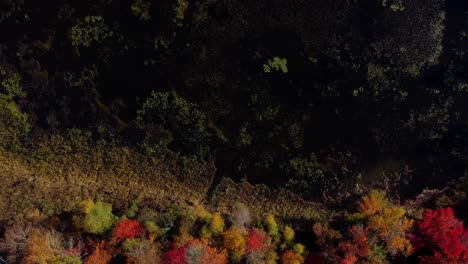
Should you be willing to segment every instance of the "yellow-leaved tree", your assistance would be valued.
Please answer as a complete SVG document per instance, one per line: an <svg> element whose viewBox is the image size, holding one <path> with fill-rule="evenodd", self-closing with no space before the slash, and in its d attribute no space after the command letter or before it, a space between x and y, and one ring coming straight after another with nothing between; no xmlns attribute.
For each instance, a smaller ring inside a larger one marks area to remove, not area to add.
<svg viewBox="0 0 468 264"><path fill-rule="evenodd" d="M235 262L240 262L242 258L246 253L247 249L246 240L247 231L244 227L231 226L228 230L223 233L224 243L224 247L229 250L230 256L231 254L231 259Z"/></svg>

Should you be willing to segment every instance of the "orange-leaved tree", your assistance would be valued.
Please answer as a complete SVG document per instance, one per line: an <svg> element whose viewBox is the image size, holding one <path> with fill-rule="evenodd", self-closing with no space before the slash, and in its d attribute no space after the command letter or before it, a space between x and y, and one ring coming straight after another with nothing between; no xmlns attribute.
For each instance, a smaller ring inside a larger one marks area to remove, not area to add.
<svg viewBox="0 0 468 264"><path fill-rule="evenodd" d="M295 252L292 250L286 250L286 251L282 253L280 260L281 260L281 264L301 264L304 262L304 258L299 254Z"/></svg>
<svg viewBox="0 0 468 264"><path fill-rule="evenodd" d="M221 250L208 246L208 240L204 239L200 240L197 239L190 242L188 246L187 245L185 260L190 264L202 264L206 263L217 264L228 264L228 259L227 252L225 249Z"/></svg>
<svg viewBox="0 0 468 264"><path fill-rule="evenodd" d="M372 190L369 195L363 197L361 201L358 204L358 213L354 215L359 219L363 221L372 234L371 240L378 244L384 244L387 252L392 256L400 255L408 256L413 252L412 245L407 235L413 225L413 220L406 217L406 210L402 207L394 205L386 198L385 192L374 190Z"/></svg>
<svg viewBox="0 0 468 264"><path fill-rule="evenodd" d="M86 259L84 263L87 264L108 264L112 258L112 255L107 248L108 246L105 241L98 242L93 251Z"/></svg>

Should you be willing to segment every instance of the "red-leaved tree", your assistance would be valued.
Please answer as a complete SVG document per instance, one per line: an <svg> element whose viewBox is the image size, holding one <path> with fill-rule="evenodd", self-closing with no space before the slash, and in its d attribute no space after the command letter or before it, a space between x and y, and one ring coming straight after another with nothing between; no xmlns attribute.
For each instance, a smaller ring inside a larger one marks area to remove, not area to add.
<svg viewBox="0 0 468 264"><path fill-rule="evenodd" d="M162 261L163 264L187 264L186 258L187 252L187 246L183 246L185 247L177 248L173 249L167 252L161 257Z"/></svg>
<svg viewBox="0 0 468 264"><path fill-rule="evenodd" d="M367 236L368 230L360 226L354 226L348 231L351 237L351 241L341 242L338 246L338 250L342 253L343 257L338 259L340 263L345 264L349 264L356 263L360 259L367 260L370 256L371 250Z"/></svg>
<svg viewBox="0 0 468 264"><path fill-rule="evenodd" d="M146 232L143 226L137 221L136 220L124 219L115 226L113 237L113 241L120 242L127 239L134 238L140 236Z"/></svg>
<svg viewBox="0 0 468 264"><path fill-rule="evenodd" d="M263 231L256 228L254 228L249 232L247 240L247 252L252 253L250 252L255 252L259 250L265 249L265 245L266 235Z"/></svg>
<svg viewBox="0 0 468 264"><path fill-rule="evenodd" d="M468 230L463 227L463 223L458 219L454 215L452 208L440 208L436 210L426 210L423 215L423 220L416 225L426 247L435 248L432 256L426 256L422 258L423 262L428 263L439 261L439 263L457 263L460 261L467 261L462 263L468 263Z"/></svg>

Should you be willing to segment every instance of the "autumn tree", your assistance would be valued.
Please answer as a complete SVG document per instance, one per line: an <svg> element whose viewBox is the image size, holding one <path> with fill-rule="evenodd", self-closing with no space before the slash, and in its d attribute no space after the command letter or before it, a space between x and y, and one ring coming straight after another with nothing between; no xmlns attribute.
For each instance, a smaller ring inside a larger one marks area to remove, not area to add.
<svg viewBox="0 0 468 264"><path fill-rule="evenodd" d="M212 217L210 220L209 225L209 229L212 235L218 235L222 233L225 225L224 220L221 214L222 213L217 212L215 213L213 213Z"/></svg>
<svg viewBox="0 0 468 264"><path fill-rule="evenodd" d="M160 148L163 149L174 139L182 145L181 148L198 157L203 157L208 154L212 137L206 127L206 122L207 118L205 113L199 110L197 105L186 100L174 91L165 93L153 91L150 96L144 103L142 107L137 113L138 114L137 123L139 127L147 131L147 141L148 149ZM164 137L155 138L154 133L159 130L165 130L168 135Z"/></svg>
<svg viewBox="0 0 468 264"><path fill-rule="evenodd" d="M122 244L122 248L127 259L127 264L152 263L159 263L158 261L160 258L159 243L153 243L149 240L144 238L131 238L125 240Z"/></svg>
<svg viewBox="0 0 468 264"><path fill-rule="evenodd" d="M50 230L38 228L33 228L29 237L27 241L26 253L22 263L26 264L43 263L51 263L59 261L66 259L73 259L74 257L68 255L64 247L64 243L63 236L59 233L53 230Z"/></svg>
<svg viewBox="0 0 468 264"><path fill-rule="evenodd" d="M370 244L367 237L369 231L361 226L354 226L348 231L351 237L350 241L342 242L338 245L339 250L342 254L342 257L339 257L339 263L355 263L351 260L356 260L355 262L360 259L365 260L369 259L371 253L371 249Z"/></svg>
<svg viewBox="0 0 468 264"><path fill-rule="evenodd" d="M386 261L388 256L393 257L400 255L409 256L413 251L411 242L408 237L413 221L405 216L405 209L394 205L388 201L384 192L373 190L358 202L358 212L350 215L348 219L355 223L348 231L347 234L343 234L331 228L328 223L318 223L314 225L313 229L317 238L316 242L320 247L322 251L321 256L328 261L338 263L355 263L359 262L382 263Z"/></svg>
<svg viewBox="0 0 468 264"><path fill-rule="evenodd" d="M3 76L2 72L7 75L0 83L0 123L2 127L0 131L0 144L12 145L22 136L26 135L30 132L31 128L28 114L22 112L21 109L14 99L26 97L26 93L23 88L21 76L17 73L13 73L7 74L4 70L0 69L0 80Z"/></svg>
<svg viewBox="0 0 468 264"><path fill-rule="evenodd" d="M327 261L331 263L334 262L338 262L337 257L339 253L338 250L338 242L343 238L342 234L338 231L332 228L328 222L324 223L315 223L312 228L313 232L316 237L315 243L319 246L320 250L319 254L322 259Z"/></svg>
<svg viewBox="0 0 468 264"><path fill-rule="evenodd" d="M248 208L243 204L239 203L235 205L231 214L231 221L235 226L239 227L243 227L250 223L251 219L250 213Z"/></svg>
<svg viewBox="0 0 468 264"><path fill-rule="evenodd" d="M263 230L256 228L252 228L249 232L246 243L247 245L247 263L252 264L270 264L277 263L278 256L276 252L276 244L272 243L272 238L266 234Z"/></svg>
<svg viewBox="0 0 468 264"><path fill-rule="evenodd" d="M261 250L265 248L266 235L262 230L255 228L253 228L249 233L247 239L247 252L251 253L254 252Z"/></svg>
<svg viewBox="0 0 468 264"><path fill-rule="evenodd" d="M295 252L292 250L286 250L281 256L280 261L281 259L281 264L301 264L304 262L304 258L299 254Z"/></svg>
<svg viewBox="0 0 468 264"><path fill-rule="evenodd" d="M434 261L438 261L438 263L457 263L461 261L468 261L468 229L465 229L462 222L456 218L452 209L453 208L440 208L435 210L427 209L423 214L423 221L417 223L417 229L421 235L422 241L426 247L434 249L432 256L424 256L421 260L425 263L433 263Z"/></svg>
<svg viewBox="0 0 468 264"><path fill-rule="evenodd" d="M212 236L213 235L217 235L221 234L224 229L224 220L221 214L222 213L216 212L212 214L206 210L203 206L199 205L197 205L193 210L194 216L200 221L204 224L201 229L200 232L200 236L203 238L208 238Z"/></svg>
<svg viewBox="0 0 468 264"><path fill-rule="evenodd" d="M175 248L163 254L161 258L163 264L188 264L186 260L186 258L187 246L183 246L185 247Z"/></svg>
<svg viewBox="0 0 468 264"><path fill-rule="evenodd" d="M223 233L224 243L224 247L229 250L231 257L231 259L235 262L239 262L245 254L247 249L246 241L245 237L247 233L246 229L235 226L231 226L228 230Z"/></svg>
<svg viewBox="0 0 468 264"><path fill-rule="evenodd" d="M144 228L138 221L129 219L124 219L115 226L113 237L113 241L120 242L126 239L133 238L140 236L146 232Z"/></svg>
<svg viewBox="0 0 468 264"><path fill-rule="evenodd" d="M374 190L372 190L369 195L363 197L361 201L358 204L358 212L355 216L363 221L367 227L373 234L372 240L378 243L384 243L386 249L391 256L395 256L401 254L408 257L412 252L412 246L410 241L406 236L408 232L412 227L413 221L405 216L406 210L402 207L396 206L390 203L386 198L385 192Z"/></svg>
<svg viewBox="0 0 468 264"><path fill-rule="evenodd" d="M289 244L292 243L295 237L295 233L293 229L291 227L287 226L286 226L283 231L283 238L285 242Z"/></svg>
<svg viewBox="0 0 468 264"><path fill-rule="evenodd" d="M27 239L30 235L32 230L32 226L30 224L16 223L6 228L4 233L4 237L0 241L0 252L7 254L7 261L10 263L15 263L18 259L22 257L25 252Z"/></svg>
<svg viewBox="0 0 468 264"><path fill-rule="evenodd" d="M193 236L190 233L190 227L186 222L182 220L180 223L178 233L174 238L174 239L173 243L175 248L179 248L184 247L191 241L193 240Z"/></svg>
<svg viewBox="0 0 468 264"><path fill-rule="evenodd" d="M279 232L279 228L277 223L273 215L269 214L265 216L265 220L264 221L266 226L267 232L270 236L272 236L274 240L275 240L279 239L280 235Z"/></svg>
<svg viewBox="0 0 468 264"><path fill-rule="evenodd" d="M83 222L83 227L87 232L95 234L101 234L105 232L110 229L117 219L115 215L112 212L112 205L99 201L95 203L90 200L84 202L83 210L85 215Z"/></svg>
<svg viewBox="0 0 468 264"><path fill-rule="evenodd" d="M107 243L104 241L100 241L102 242L98 242L91 254L86 258L84 263L87 264L108 264L112 258L112 254L109 252Z"/></svg>
<svg viewBox="0 0 468 264"><path fill-rule="evenodd" d="M228 258L227 252L225 249L221 250L208 246L208 240L203 239L201 240L195 240L189 243L186 252L186 256L185 258L188 264L202 264L206 263L219 264L227 264Z"/></svg>

